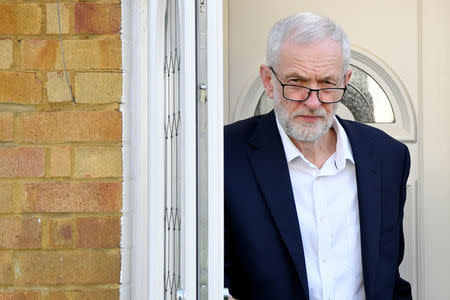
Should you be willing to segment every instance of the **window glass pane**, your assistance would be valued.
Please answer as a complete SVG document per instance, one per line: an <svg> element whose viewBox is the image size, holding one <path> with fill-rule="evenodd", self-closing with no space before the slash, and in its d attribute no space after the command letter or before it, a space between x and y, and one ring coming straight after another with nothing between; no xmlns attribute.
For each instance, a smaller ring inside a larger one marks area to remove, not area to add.
<svg viewBox="0 0 450 300"><path fill-rule="evenodd" d="M353 72L351 79L347 87L347 91L342 102L350 111L356 121L367 123L394 123L395 119L392 107L386 94L381 87L368 73L357 67L352 65L351 67Z"/></svg>
<svg viewBox="0 0 450 300"><path fill-rule="evenodd" d="M165 177L164 220L165 224L164 239L164 300L176 300L176 291L180 288L181 280L181 254L180 250L181 236L180 188L179 184L180 172L180 166L179 155L180 151L179 126L181 122L180 99L181 101L180 88L181 79L180 76L180 68L182 58L180 52L180 40L179 33L180 19L177 0L169 0L166 2L165 21L165 42L164 47L165 51L164 64L164 84L165 88L164 92L165 122L165 167L164 171Z"/></svg>

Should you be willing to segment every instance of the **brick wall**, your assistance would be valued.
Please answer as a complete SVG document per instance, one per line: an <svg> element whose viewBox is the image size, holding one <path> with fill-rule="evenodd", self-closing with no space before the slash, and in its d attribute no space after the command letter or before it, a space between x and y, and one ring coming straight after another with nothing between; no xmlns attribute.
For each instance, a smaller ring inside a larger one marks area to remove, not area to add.
<svg viewBox="0 0 450 300"><path fill-rule="evenodd" d="M73 105L65 79L58 32L57 0L0 0L0 299L96 299L118 299L121 262L120 246L122 195L122 117L118 107L122 97L121 50L120 31L121 11L120 0L91 0L85 1L61 0L60 11L65 57L74 96L77 104Z"/></svg>

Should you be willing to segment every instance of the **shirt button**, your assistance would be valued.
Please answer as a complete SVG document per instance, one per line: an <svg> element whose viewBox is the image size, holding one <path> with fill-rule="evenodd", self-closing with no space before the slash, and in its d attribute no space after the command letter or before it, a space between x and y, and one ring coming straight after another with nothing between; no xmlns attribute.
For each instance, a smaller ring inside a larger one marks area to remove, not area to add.
<svg viewBox="0 0 450 300"><path fill-rule="evenodd" d="M320 219L321 223L322 222L325 220L325 216L321 216Z"/></svg>
<svg viewBox="0 0 450 300"><path fill-rule="evenodd" d="M326 263L327 261L327 259L321 259L322 264L323 263Z"/></svg>

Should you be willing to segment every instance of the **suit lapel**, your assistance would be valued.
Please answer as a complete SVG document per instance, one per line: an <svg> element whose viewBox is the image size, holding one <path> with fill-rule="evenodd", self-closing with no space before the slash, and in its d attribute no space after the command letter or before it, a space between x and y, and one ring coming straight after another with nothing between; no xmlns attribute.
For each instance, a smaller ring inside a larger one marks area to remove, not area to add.
<svg viewBox="0 0 450 300"><path fill-rule="evenodd" d="M255 132L249 141L250 146L249 159L255 176L271 214L293 261L298 275L306 295L309 300L307 277L302 242L294 199L290 179L287 162L279 133L277 129L274 112L272 112L262 118Z"/></svg>
<svg viewBox="0 0 450 300"><path fill-rule="evenodd" d="M358 127L347 121L343 121L339 120L346 132L351 144L353 155L355 160L359 210L360 220L362 260L363 270L364 284L367 300L373 299L375 284L375 279L379 249L380 222L381 212L381 173L379 169L379 164L373 151L374 147L363 134Z"/></svg>

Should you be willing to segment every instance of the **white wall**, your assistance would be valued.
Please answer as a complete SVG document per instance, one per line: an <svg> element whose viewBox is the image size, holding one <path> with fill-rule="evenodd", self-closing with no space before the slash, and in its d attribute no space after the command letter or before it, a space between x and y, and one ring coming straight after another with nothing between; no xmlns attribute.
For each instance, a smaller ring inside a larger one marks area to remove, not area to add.
<svg viewBox="0 0 450 300"><path fill-rule="evenodd" d="M449 113L450 109L450 2L446 0L428 0L423 2L422 22L423 48L422 52L423 68L423 91L421 107L421 126L423 141L421 149L422 159L422 173L423 180L421 209L422 223L422 279L424 288L423 299L449 299L450 291L450 151L449 143L450 137Z"/></svg>

